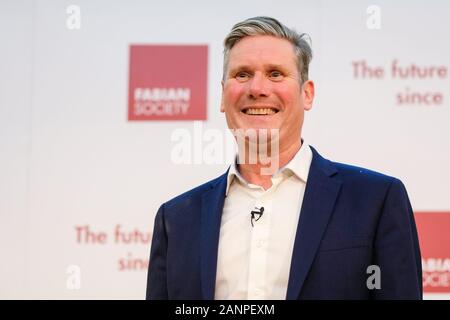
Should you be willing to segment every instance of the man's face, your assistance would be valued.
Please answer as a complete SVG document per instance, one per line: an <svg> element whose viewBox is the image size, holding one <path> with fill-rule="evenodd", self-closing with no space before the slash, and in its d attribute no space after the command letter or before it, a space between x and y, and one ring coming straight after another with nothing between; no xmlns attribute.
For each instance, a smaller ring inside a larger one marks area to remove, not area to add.
<svg viewBox="0 0 450 320"><path fill-rule="evenodd" d="M279 129L280 139L280 149L299 142L304 115L304 110L310 110L314 96L314 85L312 81L308 81L301 85L300 76L297 66L293 45L287 40L270 36L263 35L261 36L248 36L236 43L229 53L228 65L222 85L222 98L221 111L225 113L229 129Z"/></svg>

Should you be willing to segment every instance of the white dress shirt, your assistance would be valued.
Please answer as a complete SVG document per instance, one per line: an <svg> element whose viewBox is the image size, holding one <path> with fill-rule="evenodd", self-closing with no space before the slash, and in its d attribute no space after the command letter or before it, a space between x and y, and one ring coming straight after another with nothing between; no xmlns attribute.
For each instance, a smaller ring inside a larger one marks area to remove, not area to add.
<svg viewBox="0 0 450 320"><path fill-rule="evenodd" d="M235 164L231 166L228 175L226 195L221 221L215 292L215 299L265 299L285 299L287 290L294 242L308 175L312 159L312 152L309 146L303 142L302 146L291 161L272 176L272 186L266 191L260 186L248 183L239 173ZM253 228L251 222L251 211L264 206L264 212L258 221L253 220Z"/></svg>

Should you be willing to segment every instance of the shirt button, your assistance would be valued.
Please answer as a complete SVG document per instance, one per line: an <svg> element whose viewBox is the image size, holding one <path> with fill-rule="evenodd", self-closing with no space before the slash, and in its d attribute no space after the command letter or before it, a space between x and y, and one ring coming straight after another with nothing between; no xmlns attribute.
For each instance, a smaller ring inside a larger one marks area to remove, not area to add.
<svg viewBox="0 0 450 320"><path fill-rule="evenodd" d="M262 248L264 244L264 240L258 240L257 243L257 248Z"/></svg>

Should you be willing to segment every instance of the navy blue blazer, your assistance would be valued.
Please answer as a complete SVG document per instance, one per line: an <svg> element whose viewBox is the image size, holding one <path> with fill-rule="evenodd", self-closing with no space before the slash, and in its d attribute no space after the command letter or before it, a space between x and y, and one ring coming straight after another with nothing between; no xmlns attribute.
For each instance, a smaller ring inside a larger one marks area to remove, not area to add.
<svg viewBox="0 0 450 320"><path fill-rule="evenodd" d="M286 299L422 299L422 281L421 258L416 228L412 210L405 187L400 180L365 169L329 161L320 156L313 147L313 155L296 234L290 270ZM155 220L149 263L146 299L214 299L220 225L225 196L227 177L226 173L219 177L164 203L158 210ZM374 272L366 269L371 265L377 265L380 269L381 289L368 289L367 280Z"/></svg>

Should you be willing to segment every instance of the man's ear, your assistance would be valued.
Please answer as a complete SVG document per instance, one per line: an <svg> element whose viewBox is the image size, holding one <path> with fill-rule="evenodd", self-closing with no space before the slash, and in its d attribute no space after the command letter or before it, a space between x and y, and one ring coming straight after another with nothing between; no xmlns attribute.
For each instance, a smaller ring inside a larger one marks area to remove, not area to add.
<svg viewBox="0 0 450 320"><path fill-rule="evenodd" d="M222 89L221 102L220 110L223 114L225 112L224 101L224 82L222 79L221 84Z"/></svg>
<svg viewBox="0 0 450 320"><path fill-rule="evenodd" d="M304 103L304 110L309 111L312 107L315 94L315 90L314 83L312 80L307 80L302 86L302 92Z"/></svg>

